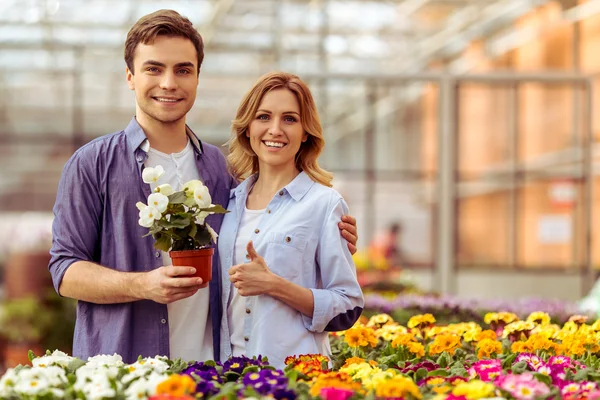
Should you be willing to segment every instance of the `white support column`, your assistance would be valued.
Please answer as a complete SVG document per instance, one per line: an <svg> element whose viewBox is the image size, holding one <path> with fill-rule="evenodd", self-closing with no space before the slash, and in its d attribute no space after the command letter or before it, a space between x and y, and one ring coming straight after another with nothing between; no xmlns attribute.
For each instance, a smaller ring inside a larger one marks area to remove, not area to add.
<svg viewBox="0 0 600 400"><path fill-rule="evenodd" d="M442 294L455 294L456 288L455 280L454 259L455 227L456 223L455 206L456 178L455 174L456 162L456 80L449 76L444 76L441 80L439 94L438 146L437 216L438 222L436 249L435 289Z"/></svg>

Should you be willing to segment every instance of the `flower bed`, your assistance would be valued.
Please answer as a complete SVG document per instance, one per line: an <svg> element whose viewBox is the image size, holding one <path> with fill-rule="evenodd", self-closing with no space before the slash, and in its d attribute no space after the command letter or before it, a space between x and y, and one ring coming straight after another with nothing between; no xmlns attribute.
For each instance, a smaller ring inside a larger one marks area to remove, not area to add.
<svg viewBox="0 0 600 400"><path fill-rule="evenodd" d="M158 357L139 359L135 364L124 364L120 356L96 356L85 362L57 351L32 359L33 367L19 367L8 370L0 380L0 398L5 399L158 399L247 398L304 399L319 396L325 400L368 399L378 398L455 400L482 399L600 399L600 359L600 321L587 325L585 316L574 316L562 326L552 324L548 314L536 311L522 321L513 313L501 312L484 315L485 325L468 322L440 326L430 314L413 316L405 326L397 324L389 315L381 314L362 320L349 330L331 335L333 355L332 361L321 355L289 356L284 371L273 368L266 360L235 357L222 363L212 362L190 363Z"/></svg>
<svg viewBox="0 0 600 400"><path fill-rule="evenodd" d="M562 325L573 315L581 313L579 306L574 303L562 300L550 299L524 298L512 301L502 300L463 299L452 296L437 296L429 294L403 294L391 297L378 294L367 294L365 298L365 312L368 316L380 313L390 314L397 323L404 324L414 315L429 313L435 316L439 323L452 323L464 321L471 321L482 324L484 315L489 312L500 310L514 313L521 318L525 318L533 312L540 311L549 314L552 321Z"/></svg>

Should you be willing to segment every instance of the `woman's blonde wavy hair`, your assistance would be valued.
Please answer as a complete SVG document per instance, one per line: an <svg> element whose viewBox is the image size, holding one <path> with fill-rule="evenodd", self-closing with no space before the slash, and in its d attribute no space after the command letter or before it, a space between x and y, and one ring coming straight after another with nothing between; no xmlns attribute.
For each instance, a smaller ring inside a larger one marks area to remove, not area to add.
<svg viewBox="0 0 600 400"><path fill-rule="evenodd" d="M232 136L228 143L229 149L228 163L231 174L240 181L255 173L259 172L258 158L252 149L249 139L246 134L266 93L278 89L286 89L291 91L297 98L300 108L300 121L308 139L303 142L296 156L296 166L298 170L303 171L314 181L331 188L332 174L320 167L317 160L325 145L320 119L310 90L307 86L298 76L283 72L272 72L262 76L247 93L240 104L232 124Z"/></svg>

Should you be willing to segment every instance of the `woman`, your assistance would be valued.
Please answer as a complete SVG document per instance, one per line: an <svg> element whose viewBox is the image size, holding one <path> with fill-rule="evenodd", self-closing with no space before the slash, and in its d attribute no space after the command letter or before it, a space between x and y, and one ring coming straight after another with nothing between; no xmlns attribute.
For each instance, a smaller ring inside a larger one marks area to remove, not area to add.
<svg viewBox="0 0 600 400"><path fill-rule="evenodd" d="M297 76L276 71L261 77L241 102L234 121L228 161L233 175L240 180L245 179L231 194L229 208L220 231L219 250L222 269L223 315L221 330L221 359L242 355L266 355L272 365L282 368L287 355L312 353L330 354L327 332L349 329L361 314L364 301L350 252L344 239L340 236L337 224L348 209L340 194L331 188L332 175L318 166L317 159L324 146L321 124L310 90Z"/></svg>

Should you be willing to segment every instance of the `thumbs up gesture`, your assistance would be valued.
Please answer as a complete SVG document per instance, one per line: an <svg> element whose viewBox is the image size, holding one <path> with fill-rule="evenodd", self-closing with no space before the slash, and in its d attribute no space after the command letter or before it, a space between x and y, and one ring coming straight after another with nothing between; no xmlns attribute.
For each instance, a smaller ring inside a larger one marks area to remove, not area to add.
<svg viewBox="0 0 600 400"><path fill-rule="evenodd" d="M247 251L250 262L241 264L234 265L229 271L230 280L234 285L241 296L254 296L267 293L274 282L277 276L271 272L263 258L258 254L254 248L252 241L249 241L247 245Z"/></svg>

